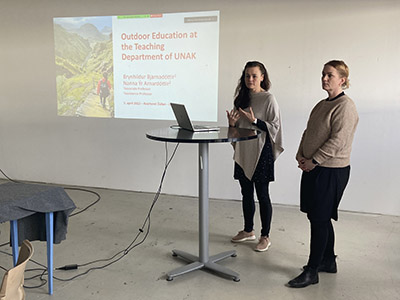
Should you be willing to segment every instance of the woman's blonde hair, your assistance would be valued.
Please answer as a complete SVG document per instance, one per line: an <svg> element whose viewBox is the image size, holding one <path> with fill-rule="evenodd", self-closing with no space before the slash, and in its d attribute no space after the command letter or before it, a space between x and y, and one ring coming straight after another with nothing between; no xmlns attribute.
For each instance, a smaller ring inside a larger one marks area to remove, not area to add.
<svg viewBox="0 0 400 300"><path fill-rule="evenodd" d="M349 69L345 62L341 60L332 60L328 62L323 66L327 66L327 65L331 66L337 70L339 74L342 78L345 78L345 82L343 83L342 88L345 89L349 88L350 84L349 79Z"/></svg>

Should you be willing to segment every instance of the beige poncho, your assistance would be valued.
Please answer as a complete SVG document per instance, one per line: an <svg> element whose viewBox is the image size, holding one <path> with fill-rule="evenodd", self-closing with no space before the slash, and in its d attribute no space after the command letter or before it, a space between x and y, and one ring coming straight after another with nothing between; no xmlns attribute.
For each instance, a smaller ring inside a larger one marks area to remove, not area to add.
<svg viewBox="0 0 400 300"><path fill-rule="evenodd" d="M282 129L280 112L279 107L274 97L271 93L264 91L263 92L251 94L250 105L256 118L265 122L268 128L268 132L272 147L274 157L275 161L283 151ZM233 143L234 150L234 160L243 170L247 178L251 180L252 178L266 140L266 136L267 132L262 132L261 136L257 139L250 140L241 142ZM258 129L256 125L251 124L246 118L241 118L236 122L236 127L254 129ZM244 110L249 111L249 107Z"/></svg>

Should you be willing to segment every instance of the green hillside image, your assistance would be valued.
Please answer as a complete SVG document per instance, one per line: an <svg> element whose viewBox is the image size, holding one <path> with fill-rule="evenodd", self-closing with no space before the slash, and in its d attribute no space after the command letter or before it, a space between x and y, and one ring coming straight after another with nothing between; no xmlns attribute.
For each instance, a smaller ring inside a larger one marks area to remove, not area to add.
<svg viewBox="0 0 400 300"><path fill-rule="evenodd" d="M114 97L113 88L111 90L111 94L107 98L106 105L102 107L97 90L98 81L102 79L103 73L107 73L108 79L113 87L113 57L111 28L106 28L100 32L94 24L87 23L76 29L66 28L58 24L54 24L55 50L57 94L58 115L65 116L102 117L108 118L114 116Z"/></svg>

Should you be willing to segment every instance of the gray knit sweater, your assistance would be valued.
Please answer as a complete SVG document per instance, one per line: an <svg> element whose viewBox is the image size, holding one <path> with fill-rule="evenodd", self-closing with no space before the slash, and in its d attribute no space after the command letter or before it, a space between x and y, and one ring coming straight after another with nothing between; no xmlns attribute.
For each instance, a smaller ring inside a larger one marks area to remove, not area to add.
<svg viewBox="0 0 400 300"><path fill-rule="evenodd" d="M350 165L350 157L354 135L359 119L355 104L346 94L332 101L326 100L321 100L313 109L308 120L307 127L303 134L296 157L296 159L303 157L307 159L315 159L322 167L345 167Z"/></svg>

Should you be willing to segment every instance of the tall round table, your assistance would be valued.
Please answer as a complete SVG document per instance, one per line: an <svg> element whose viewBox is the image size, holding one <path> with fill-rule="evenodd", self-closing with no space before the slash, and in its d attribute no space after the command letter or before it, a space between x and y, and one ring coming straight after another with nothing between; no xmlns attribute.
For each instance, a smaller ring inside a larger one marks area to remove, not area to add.
<svg viewBox="0 0 400 300"><path fill-rule="evenodd" d="M209 214L208 216L209 205L209 143L239 142L258 138L261 133L255 130L230 127L220 127L219 131L193 132L182 129L166 128L152 130L146 133L147 138L158 141L180 143L191 143L198 144L199 150L199 176L198 180L199 192L199 257L180 250L173 250L173 255L178 256L191 263L167 273L167 280L171 281L174 277L188 273L192 271L204 268L229 277L236 281L240 281L239 274L227 268L215 263L228 257L236 257L236 251L232 250L209 256Z"/></svg>

